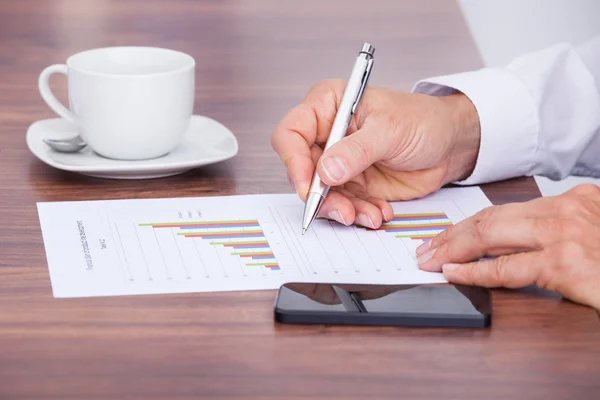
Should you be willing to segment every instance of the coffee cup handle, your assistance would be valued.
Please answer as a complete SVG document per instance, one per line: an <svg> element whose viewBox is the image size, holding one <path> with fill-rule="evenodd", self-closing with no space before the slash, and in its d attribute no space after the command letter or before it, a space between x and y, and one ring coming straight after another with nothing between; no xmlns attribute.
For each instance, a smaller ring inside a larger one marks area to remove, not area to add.
<svg viewBox="0 0 600 400"><path fill-rule="evenodd" d="M38 83L39 89L41 96L43 99L53 111L61 117L75 125L75 119L73 113L66 108L60 101L58 101L50 89L49 82L51 76L56 73L61 73L68 77L68 69L67 65L61 64L57 64L46 67L39 76Z"/></svg>

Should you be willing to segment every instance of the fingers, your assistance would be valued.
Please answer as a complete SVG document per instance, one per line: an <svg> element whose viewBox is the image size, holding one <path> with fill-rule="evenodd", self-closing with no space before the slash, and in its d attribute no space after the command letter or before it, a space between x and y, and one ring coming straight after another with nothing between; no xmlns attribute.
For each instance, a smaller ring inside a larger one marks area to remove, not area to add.
<svg viewBox="0 0 600 400"><path fill-rule="evenodd" d="M306 197L314 171L314 164L311 160L311 147L316 143L324 143L328 137L336 112L338 103L344 88L344 81L327 81L314 86L300 105L296 106L285 115L275 129L271 137L272 148L277 152L285 166L289 177L297 192L304 201Z"/></svg>
<svg viewBox="0 0 600 400"><path fill-rule="evenodd" d="M370 196L365 199L372 204L376 206L381 213L382 221L385 222L390 222L393 218L394 212L393 208L390 203L384 200Z"/></svg>
<svg viewBox="0 0 600 400"><path fill-rule="evenodd" d="M495 244L486 246L487 254L506 254L502 251L498 251L498 247L505 247L507 251L511 249L532 248L532 246L520 242L518 229L508 226L507 221L514 221L525 229L531 229L531 224L544 225L550 229L551 225L550 220L556 213L552 204L544 199L538 199L524 203L515 203L498 206L489 207L443 231L427 242L418 247L416 251L417 256L423 259L422 264L433 257L433 251L443 246L451 240L455 239L466 233L472 242L471 246L481 245L482 240L488 239L488 236L493 235L492 240ZM521 223L525 218L529 221L529 225ZM498 224L502 227L501 231L497 228ZM435 268L439 269L442 265L438 264Z"/></svg>
<svg viewBox="0 0 600 400"><path fill-rule="evenodd" d="M344 189L356 197L363 199L377 207L381 214L382 222L388 222L393 219L394 211L392 205L388 201L369 195L366 190L364 182L358 181L351 181L344 185Z"/></svg>
<svg viewBox="0 0 600 400"><path fill-rule="evenodd" d="M464 220L442 232L428 242L425 243L417 249L417 256L430 249L436 248L447 242L451 237L455 237L464 232L475 229L476 226L492 226L498 221L509 219L513 219L537 217L548 217L545 204L540 204L536 200L526 203L512 203L499 206L495 206L489 207Z"/></svg>
<svg viewBox="0 0 600 400"><path fill-rule="evenodd" d="M548 267L552 265L554 261L547 252L536 251L503 256L495 259L463 264L447 264L443 266L443 272L446 279L450 282L456 284L490 287L520 288L533 284L538 280L542 267Z"/></svg>
<svg viewBox="0 0 600 400"><path fill-rule="evenodd" d="M332 188L329 192L319 212L319 216L333 220L344 225L349 225L353 223L356 215L356 211L353 204L347 195L343 194L336 190L337 188ZM315 165L322 153L322 149L316 144L311 147L311 156ZM304 193L300 196L304 199L308 194Z"/></svg>
<svg viewBox="0 0 600 400"><path fill-rule="evenodd" d="M319 212L319 216L336 221L344 225L348 226L354 223L356 215L355 205L351 202L349 198L336 190L330 190L323 203Z"/></svg>
<svg viewBox="0 0 600 400"><path fill-rule="evenodd" d="M386 201L367 195L364 186L355 182L350 182L345 185L338 187L332 187L321 208L319 215L336 221L345 225L358 224L374 229L379 227L383 221L389 221L393 214L393 207ZM314 145L311 150L312 160L316 162L322 154L322 150L319 146Z"/></svg>
<svg viewBox="0 0 600 400"><path fill-rule="evenodd" d="M336 190L342 194L343 194L350 200L354 207L355 211L355 217L353 221L356 224L373 229L377 228L382 224L383 220L381 209L371 202L367 200L369 197L360 197L343 188L340 188Z"/></svg>
<svg viewBox="0 0 600 400"><path fill-rule="evenodd" d="M295 187L302 200L306 200L306 197L314 171L314 165L311 155L311 146L314 142L316 138L317 122L315 114L307 105L301 104L288 112L276 128L272 136L271 141L272 147L278 154L286 169L291 182Z"/></svg>
<svg viewBox="0 0 600 400"><path fill-rule="evenodd" d="M343 188L332 188L322 206L319 214L324 217L334 220L345 225L357 224L374 229L379 227L383 221L383 216L380 207L367 199L358 197L349 191Z"/></svg>
<svg viewBox="0 0 600 400"><path fill-rule="evenodd" d="M391 145L382 139L385 137L378 132L371 131L367 125L363 125L362 127L351 135L345 137L325 151L317 166L317 170L322 180L329 186L338 186L344 184L361 173L371 165L380 160L386 155Z"/></svg>
<svg viewBox="0 0 600 400"><path fill-rule="evenodd" d="M453 231L449 229L445 236L446 240L438 246L433 245L430 249L418 256L419 265L423 270L432 271L440 271L443 264L473 261L485 256L501 254L527 250L541 250L545 244L550 244L554 235L550 229L552 221L535 218L512 218L508 219L493 219L469 225L469 229Z"/></svg>

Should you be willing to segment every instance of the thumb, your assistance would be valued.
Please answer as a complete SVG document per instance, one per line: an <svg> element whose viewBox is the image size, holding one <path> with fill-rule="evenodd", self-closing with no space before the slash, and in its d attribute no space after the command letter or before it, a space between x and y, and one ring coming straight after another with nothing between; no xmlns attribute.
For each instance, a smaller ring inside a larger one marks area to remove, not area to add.
<svg viewBox="0 0 600 400"><path fill-rule="evenodd" d="M380 160L385 155L388 144L377 138L373 131L363 127L352 134L345 137L340 141L324 151L317 165L317 171L322 181L329 186L336 186L344 184L362 172L374 163Z"/></svg>

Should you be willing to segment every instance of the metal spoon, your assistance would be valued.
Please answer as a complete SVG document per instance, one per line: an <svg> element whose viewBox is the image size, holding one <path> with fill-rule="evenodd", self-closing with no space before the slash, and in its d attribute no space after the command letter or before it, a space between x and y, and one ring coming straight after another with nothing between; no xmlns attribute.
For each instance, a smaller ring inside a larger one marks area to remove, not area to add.
<svg viewBox="0 0 600 400"><path fill-rule="evenodd" d="M86 144L79 135L72 138L66 139L43 139L44 142L54 150L61 152L71 153L72 152L77 152L86 147Z"/></svg>

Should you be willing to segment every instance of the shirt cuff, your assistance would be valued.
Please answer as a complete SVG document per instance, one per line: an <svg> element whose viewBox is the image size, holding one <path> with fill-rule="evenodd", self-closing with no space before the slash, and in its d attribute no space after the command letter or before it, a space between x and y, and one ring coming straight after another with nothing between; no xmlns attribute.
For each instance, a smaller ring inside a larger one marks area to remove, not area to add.
<svg viewBox="0 0 600 400"><path fill-rule="evenodd" d="M476 71L425 79L415 83L412 92L439 96L457 92L461 92L468 97L476 109L479 117L481 136L478 156L473 173L467 179L453 183L463 185L471 185L507 179L519 176L529 175L536 162L535 158L537 149L539 125L537 111L534 102L525 86L513 75L508 71L495 68L486 68Z"/></svg>

